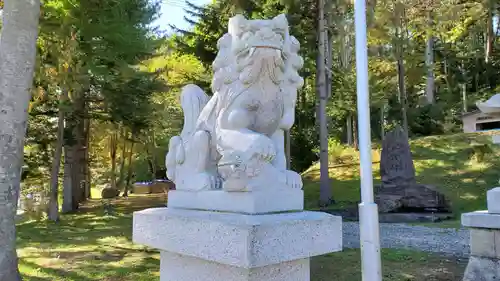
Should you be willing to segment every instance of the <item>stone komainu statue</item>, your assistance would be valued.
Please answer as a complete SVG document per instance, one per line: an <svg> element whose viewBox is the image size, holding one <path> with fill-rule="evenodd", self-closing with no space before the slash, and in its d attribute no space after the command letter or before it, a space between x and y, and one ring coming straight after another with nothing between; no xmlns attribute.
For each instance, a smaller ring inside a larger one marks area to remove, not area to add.
<svg viewBox="0 0 500 281"><path fill-rule="evenodd" d="M177 190L197 191L215 189L222 189L228 191L249 191L286 188L302 188L302 181L300 175L293 171L287 170L284 149L284 131L289 130L294 122L295 109L297 90L303 86L303 79L298 75L298 71L303 65L303 60L298 54L300 46L296 38L289 35L288 23L284 14L269 20L247 20L241 14L230 19L228 33L218 40L218 54L213 63L212 98L208 97L201 88L195 85L187 85L181 91L181 105L184 112L184 126L180 136L173 137L170 141L166 162L168 178L175 182Z"/></svg>

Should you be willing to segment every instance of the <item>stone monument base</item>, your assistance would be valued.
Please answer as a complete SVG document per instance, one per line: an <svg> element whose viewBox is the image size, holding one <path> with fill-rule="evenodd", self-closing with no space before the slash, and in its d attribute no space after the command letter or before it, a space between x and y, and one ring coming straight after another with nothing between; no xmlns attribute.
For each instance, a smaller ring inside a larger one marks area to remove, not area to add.
<svg viewBox="0 0 500 281"><path fill-rule="evenodd" d="M230 212L249 214L261 214L288 211L299 211L304 209L304 192L299 189L290 189L285 189L245 192L229 192L221 190L214 191L214 190L194 192L177 190L169 192L168 199L168 208L174 208L213 211Z"/></svg>
<svg viewBox="0 0 500 281"><path fill-rule="evenodd" d="M500 214L493 214L486 211L480 211L476 212L468 213L462 215L462 225L470 228L470 242L471 254L468 265L465 272L463 281L487 281L500 280Z"/></svg>
<svg viewBox="0 0 500 281"><path fill-rule="evenodd" d="M309 257L342 250L342 218L319 212L295 212L275 214L253 215L164 208L154 208L134 213L133 230L133 242L159 249L161 253L161 281L310 281Z"/></svg>

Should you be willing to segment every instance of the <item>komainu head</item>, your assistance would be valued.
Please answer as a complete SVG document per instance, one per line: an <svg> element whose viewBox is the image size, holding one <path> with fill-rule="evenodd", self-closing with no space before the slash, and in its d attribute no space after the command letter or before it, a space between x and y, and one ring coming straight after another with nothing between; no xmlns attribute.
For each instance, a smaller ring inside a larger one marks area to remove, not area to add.
<svg viewBox="0 0 500 281"><path fill-rule="evenodd" d="M298 53L300 45L295 37L289 35L289 31L288 22L284 14L269 20L253 20L247 19L241 15L237 15L229 20L228 32L220 38L217 45L218 53L216 58L213 63L214 77L212 85L212 90L217 93L223 85L228 85L238 80L245 85L250 85L262 79L265 74L274 84L282 84L284 80L294 80L295 77L287 77L288 68L294 68L296 71L302 67L303 62Z"/></svg>

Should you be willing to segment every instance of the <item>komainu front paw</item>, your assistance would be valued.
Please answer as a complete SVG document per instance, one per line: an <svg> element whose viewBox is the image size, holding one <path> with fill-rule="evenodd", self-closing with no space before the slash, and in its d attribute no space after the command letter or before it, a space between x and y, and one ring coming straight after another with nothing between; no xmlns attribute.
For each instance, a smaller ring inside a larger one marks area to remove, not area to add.
<svg viewBox="0 0 500 281"><path fill-rule="evenodd" d="M262 136L257 142L256 148L255 149L257 154L259 154L260 158L265 161L268 162L272 162L276 156L277 154L276 148L274 142L269 138L265 136Z"/></svg>
<svg viewBox="0 0 500 281"><path fill-rule="evenodd" d="M286 172L285 170L286 180L286 184L290 187L296 189L301 189L303 185L301 175L293 171L289 170L287 170Z"/></svg>
<svg viewBox="0 0 500 281"><path fill-rule="evenodd" d="M222 185L221 183L221 179L216 175L215 175L208 173L201 173L193 177L192 182L193 190L196 191L207 190L220 189Z"/></svg>

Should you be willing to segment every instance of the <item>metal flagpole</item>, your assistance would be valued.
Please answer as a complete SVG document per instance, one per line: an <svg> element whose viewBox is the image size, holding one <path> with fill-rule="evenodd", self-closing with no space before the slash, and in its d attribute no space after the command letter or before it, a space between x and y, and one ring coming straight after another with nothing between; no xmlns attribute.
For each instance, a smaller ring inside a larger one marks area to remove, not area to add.
<svg viewBox="0 0 500 281"><path fill-rule="evenodd" d="M362 281L382 281L378 208L374 201L371 147L370 113L369 100L368 71L367 36L366 9L366 0L355 0L355 31L356 53L357 89L358 130L360 157L361 185L361 202L359 205L359 216L362 270Z"/></svg>

